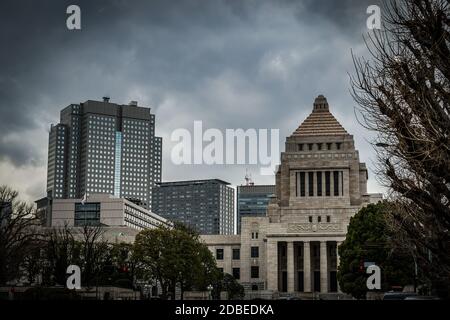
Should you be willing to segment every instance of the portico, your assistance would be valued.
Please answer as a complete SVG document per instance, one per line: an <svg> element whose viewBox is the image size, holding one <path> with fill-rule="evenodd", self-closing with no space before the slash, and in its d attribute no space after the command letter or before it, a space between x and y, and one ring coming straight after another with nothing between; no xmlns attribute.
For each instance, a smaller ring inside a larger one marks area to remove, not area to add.
<svg viewBox="0 0 450 320"><path fill-rule="evenodd" d="M275 263L267 268L267 286L269 290L292 293L297 292L319 292L323 293L330 292L338 292L337 277L338 255L337 247L342 239L338 239L326 241L315 238L288 238L268 237L267 256L278 257L272 261Z"/></svg>

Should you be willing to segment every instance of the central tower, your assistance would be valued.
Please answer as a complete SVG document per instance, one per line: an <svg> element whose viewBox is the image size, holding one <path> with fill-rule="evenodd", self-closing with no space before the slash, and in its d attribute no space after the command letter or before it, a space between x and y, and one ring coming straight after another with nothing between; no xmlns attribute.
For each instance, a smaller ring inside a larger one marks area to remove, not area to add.
<svg viewBox="0 0 450 320"><path fill-rule="evenodd" d="M290 216L305 213L305 209L331 209L346 208L354 206L358 207L368 200L366 184L368 176L365 164L359 162L359 153L355 149L353 136L348 133L331 113L327 100L323 95L319 95L314 102L312 112L290 136L286 138L285 151L281 155L281 163L276 174L276 199L272 203L270 214L271 222L281 222L285 220L290 220Z"/></svg>

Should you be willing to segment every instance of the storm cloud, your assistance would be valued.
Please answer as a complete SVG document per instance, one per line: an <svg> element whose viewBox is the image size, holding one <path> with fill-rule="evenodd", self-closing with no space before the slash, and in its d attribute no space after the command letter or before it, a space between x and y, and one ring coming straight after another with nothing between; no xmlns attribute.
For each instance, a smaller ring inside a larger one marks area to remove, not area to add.
<svg viewBox="0 0 450 320"><path fill-rule="evenodd" d="M60 110L67 105L108 95L112 102L125 104L136 99L141 106L151 107L156 116L156 133L163 137L163 181L200 178L220 178L235 184L241 184L247 167L252 172L255 183L274 183L274 177L260 176L257 166L175 166L170 162L171 134L177 128L192 129L194 120L202 120L205 128L279 128L282 150L285 136L291 134L312 109L313 100L319 94L326 95L332 111L347 131L354 135L362 160L372 167L373 152L367 140L370 135L356 121L354 114L355 105L349 93L349 72L353 72L351 49L358 55L367 55L362 37L366 32L367 7L379 1L334 1L330 0L276 1L245 0L237 1L214 0L158 1L19 1L0 2L0 40L3 48L0 52L0 184L9 183L31 201L45 193L48 132L49 124L58 122ZM75 3L81 7L81 30L69 31L66 27L66 7ZM375 192L381 190L372 176L368 190Z"/></svg>

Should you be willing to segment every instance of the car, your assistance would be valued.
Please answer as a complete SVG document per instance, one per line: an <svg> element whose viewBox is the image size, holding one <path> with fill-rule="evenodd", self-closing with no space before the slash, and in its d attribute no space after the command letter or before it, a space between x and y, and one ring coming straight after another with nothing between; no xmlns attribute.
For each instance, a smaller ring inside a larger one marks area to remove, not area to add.
<svg viewBox="0 0 450 320"><path fill-rule="evenodd" d="M285 297L281 297L277 300L302 300L298 297L294 296L283 296Z"/></svg>
<svg viewBox="0 0 450 320"><path fill-rule="evenodd" d="M407 297L403 300L440 300L440 298L435 296L410 296L408 297Z"/></svg>
<svg viewBox="0 0 450 320"><path fill-rule="evenodd" d="M418 296L416 295L418 294L411 292L388 292L384 294L383 299L384 300L404 300L408 297Z"/></svg>

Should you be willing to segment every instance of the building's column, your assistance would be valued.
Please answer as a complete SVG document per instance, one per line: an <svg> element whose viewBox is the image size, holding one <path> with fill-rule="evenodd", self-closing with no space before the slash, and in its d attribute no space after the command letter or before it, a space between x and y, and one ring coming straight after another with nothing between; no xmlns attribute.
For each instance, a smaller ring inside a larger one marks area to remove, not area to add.
<svg viewBox="0 0 450 320"><path fill-rule="evenodd" d="M325 171L322 171L322 196L324 197L326 196L325 177Z"/></svg>
<svg viewBox="0 0 450 320"><path fill-rule="evenodd" d="M325 241L321 241L320 244L320 292L323 293L327 293L328 291L328 271L327 250L327 242Z"/></svg>
<svg viewBox="0 0 450 320"><path fill-rule="evenodd" d="M334 175L333 171L330 171L330 196L333 197L334 195Z"/></svg>
<svg viewBox="0 0 450 320"><path fill-rule="evenodd" d="M310 243L309 241L303 241L304 249L303 255L304 259L303 270L304 276L304 292L311 292L311 260L310 247Z"/></svg>
<svg viewBox="0 0 450 320"><path fill-rule="evenodd" d="M337 188L336 192L337 190L337 194L339 197L340 193L339 188L340 188L339 177L339 171L336 172L338 173L336 177L337 177ZM335 182L334 179L334 171L333 173L333 189L334 187ZM333 194L334 196L334 193Z"/></svg>
<svg viewBox="0 0 450 320"><path fill-rule="evenodd" d="M336 244L336 272L338 271L339 267L340 259L338 247L339 249L339 247L342 243L343 242L337 241ZM339 284L339 282L337 282L337 291L340 292L341 292Z"/></svg>
<svg viewBox="0 0 450 320"><path fill-rule="evenodd" d="M278 291L278 242L273 239L268 238L267 243L267 289L269 290Z"/></svg>
<svg viewBox="0 0 450 320"><path fill-rule="evenodd" d="M305 171L305 197L309 197L309 175L308 171Z"/></svg>
<svg viewBox="0 0 450 320"><path fill-rule="evenodd" d="M232 250L231 246L225 246L224 249L224 257L223 264L224 272L230 274L232 274Z"/></svg>
<svg viewBox="0 0 450 320"><path fill-rule="evenodd" d="M342 196L342 192L341 182L342 180L341 173L342 172L338 171L338 196L340 197Z"/></svg>
<svg viewBox="0 0 450 320"><path fill-rule="evenodd" d="M294 271L295 273L294 266L294 245L293 241L288 241L287 244L287 291L290 292L294 292L295 290L295 280Z"/></svg>

